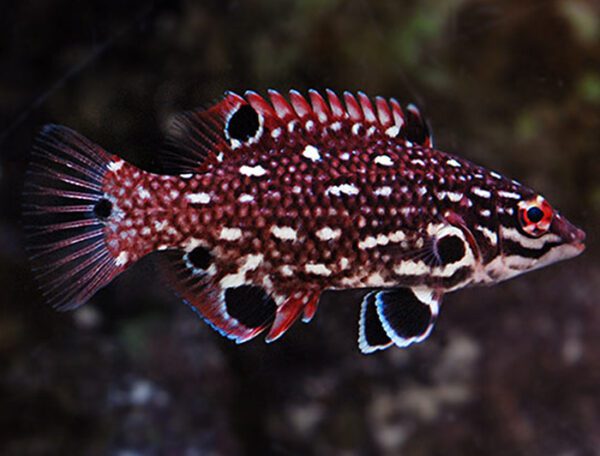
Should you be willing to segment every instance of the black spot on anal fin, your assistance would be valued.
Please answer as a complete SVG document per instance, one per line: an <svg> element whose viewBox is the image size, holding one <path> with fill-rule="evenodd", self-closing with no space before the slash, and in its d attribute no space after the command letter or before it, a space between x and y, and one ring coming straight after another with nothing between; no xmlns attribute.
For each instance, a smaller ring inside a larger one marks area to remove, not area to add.
<svg viewBox="0 0 600 456"><path fill-rule="evenodd" d="M379 350L384 350L392 345L392 341L387 335L383 328L377 313L375 302L377 292L369 292L363 299L361 304L359 324L359 339L358 337L359 348L362 353L369 354Z"/></svg>
<svg viewBox="0 0 600 456"><path fill-rule="evenodd" d="M225 289L224 295L225 307L228 315L236 320L243 325L249 328L258 328L263 327L273 321L277 308L276 304L272 298L267 294L263 288L250 285L243 285L238 287Z"/></svg>
<svg viewBox="0 0 600 456"><path fill-rule="evenodd" d="M386 334L398 347L405 347L413 343L420 342L426 338L431 331L438 313L439 299L431 290L422 289L398 288L392 290L378 292L375 298L377 313Z"/></svg>

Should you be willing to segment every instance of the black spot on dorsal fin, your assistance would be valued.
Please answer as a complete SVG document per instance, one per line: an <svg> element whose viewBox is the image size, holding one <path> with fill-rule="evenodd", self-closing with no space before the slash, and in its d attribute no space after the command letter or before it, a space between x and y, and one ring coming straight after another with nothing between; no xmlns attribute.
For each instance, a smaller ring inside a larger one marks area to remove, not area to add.
<svg viewBox="0 0 600 456"><path fill-rule="evenodd" d="M404 347L424 340L430 334L438 314L440 298L432 290L421 288L398 288L391 290L378 292L375 297L375 304L380 321L387 336L399 347Z"/></svg>

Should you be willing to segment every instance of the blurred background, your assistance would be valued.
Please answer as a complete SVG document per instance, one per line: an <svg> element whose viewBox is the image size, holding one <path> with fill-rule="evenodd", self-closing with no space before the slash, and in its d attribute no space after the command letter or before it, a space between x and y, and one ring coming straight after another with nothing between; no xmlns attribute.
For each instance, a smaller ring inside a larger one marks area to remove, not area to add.
<svg viewBox="0 0 600 456"><path fill-rule="evenodd" d="M600 147L600 4L593 0L401 0L299 0L123 1L3 0L0 22L0 449L1 455L247 455L600 455ZM267 347L261 338L237 347L200 321L162 286L150 262L143 261L73 313L57 313L44 304L28 269L19 222L21 186L32 141L40 127L50 121L70 126L112 151L147 169L159 170L156 155L171 114L210 103L227 90L328 88L389 96L418 104L429 118L438 148L460 155L531 185L588 233L588 248L583 256L490 288L464 290L446 297L438 325L426 344L364 356L357 350L358 295L327 293L311 325L296 324L281 341Z"/></svg>

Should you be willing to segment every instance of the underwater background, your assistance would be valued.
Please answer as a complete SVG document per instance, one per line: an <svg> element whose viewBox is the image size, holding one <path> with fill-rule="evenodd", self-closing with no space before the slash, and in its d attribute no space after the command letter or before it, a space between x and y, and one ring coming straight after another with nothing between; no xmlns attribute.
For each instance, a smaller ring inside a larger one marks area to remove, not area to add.
<svg viewBox="0 0 600 456"><path fill-rule="evenodd" d="M379 0L294 0L129 1L3 0L0 21L0 449L2 455L412 455L600 455L600 68L600 3L593 0ZM418 104L432 125L436 146L519 180L543 193L563 214L588 232L587 250L582 256L489 288L473 288L446 296L436 328L425 344L364 356L356 346L360 293L326 293L311 325L295 324L283 339L269 346L260 338L239 347L218 335L175 298L161 282L149 261L142 261L73 313L58 313L45 305L29 271L20 223L20 196L31 143L43 123L65 124L139 166L159 172L156 156L172 114L212 103L226 90L252 89L264 94L268 88L359 90Z"/></svg>

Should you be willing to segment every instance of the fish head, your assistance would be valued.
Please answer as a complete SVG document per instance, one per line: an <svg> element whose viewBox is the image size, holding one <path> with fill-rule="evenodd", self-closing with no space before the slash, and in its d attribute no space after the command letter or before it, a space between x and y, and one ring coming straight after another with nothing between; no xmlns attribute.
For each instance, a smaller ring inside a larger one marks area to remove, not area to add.
<svg viewBox="0 0 600 456"><path fill-rule="evenodd" d="M582 253L585 249L585 232L566 219L541 195L521 185L508 191L496 191L498 247L495 258L483 267L488 282L498 282L526 272L541 268L556 262L572 258Z"/></svg>

